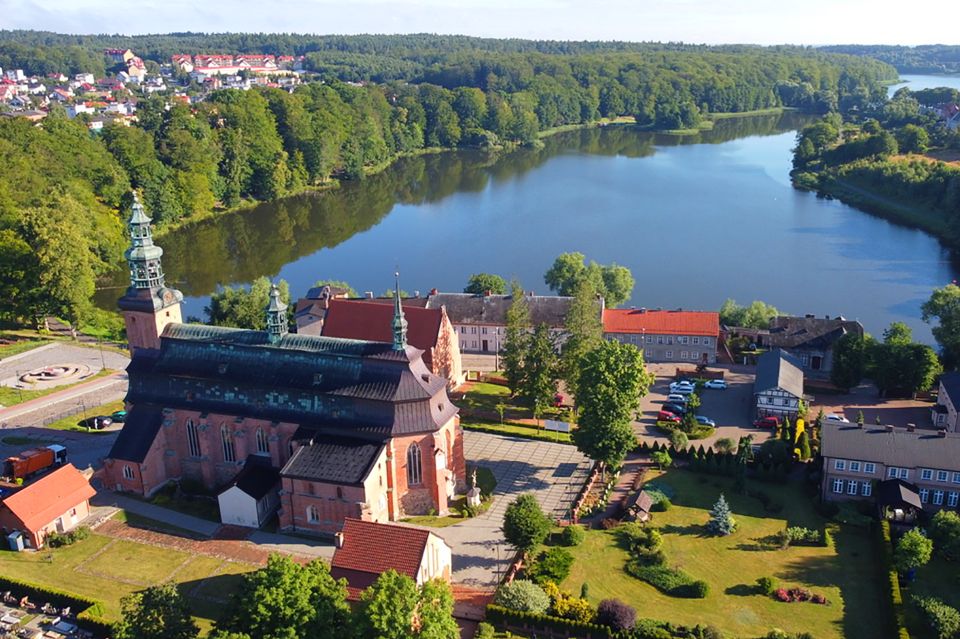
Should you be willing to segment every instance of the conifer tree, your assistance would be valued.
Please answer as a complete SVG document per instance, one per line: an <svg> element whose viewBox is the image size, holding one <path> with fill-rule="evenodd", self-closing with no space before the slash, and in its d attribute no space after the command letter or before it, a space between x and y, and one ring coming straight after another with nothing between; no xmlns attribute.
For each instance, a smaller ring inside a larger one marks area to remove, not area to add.
<svg viewBox="0 0 960 639"><path fill-rule="evenodd" d="M797 446L799 452L798 456L801 461L809 460L812 454L809 439L805 430L800 435Z"/></svg>
<svg viewBox="0 0 960 639"><path fill-rule="evenodd" d="M719 498L710 513L710 519L707 525L708 531L715 535L724 536L732 534L736 528L736 523L732 515L728 504L722 492Z"/></svg>
<svg viewBox="0 0 960 639"><path fill-rule="evenodd" d="M501 366L508 385L514 394L518 393L523 384L524 364L525 356L529 348L530 336L530 315L528 305L519 281L513 280L511 287L512 303L506 314L506 331L503 348L501 350Z"/></svg>

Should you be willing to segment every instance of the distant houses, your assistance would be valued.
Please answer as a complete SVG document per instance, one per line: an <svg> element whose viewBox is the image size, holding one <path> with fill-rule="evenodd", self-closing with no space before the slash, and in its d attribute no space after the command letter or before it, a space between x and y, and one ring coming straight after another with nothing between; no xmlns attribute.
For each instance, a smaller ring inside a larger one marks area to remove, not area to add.
<svg viewBox="0 0 960 639"><path fill-rule="evenodd" d="M742 336L759 348L772 348L786 349L795 357L800 368L807 374L814 377L829 377L833 367L833 348L842 337L848 334L863 336L864 330L859 321L846 319L840 315L835 317L825 316L821 318L810 314L803 316L778 316L772 320L768 329L758 329L738 327L725 327L726 332L732 336Z"/></svg>
<svg viewBox="0 0 960 639"><path fill-rule="evenodd" d="M638 346L643 349L646 362L686 362L705 365L715 363L717 359L717 349L720 331L718 312L671 310L651 310L642 309L603 309L603 331L606 338Z"/></svg>

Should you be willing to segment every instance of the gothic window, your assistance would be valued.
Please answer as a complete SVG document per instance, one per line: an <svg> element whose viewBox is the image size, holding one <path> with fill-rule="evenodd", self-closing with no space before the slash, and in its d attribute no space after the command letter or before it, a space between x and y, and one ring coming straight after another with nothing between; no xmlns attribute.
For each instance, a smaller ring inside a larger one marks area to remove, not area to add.
<svg viewBox="0 0 960 639"><path fill-rule="evenodd" d="M134 480L134 473L132 467L129 465L124 465L122 471L123 477L128 480Z"/></svg>
<svg viewBox="0 0 960 639"><path fill-rule="evenodd" d="M343 488L337 485L336 489L336 493L337 499L343 499Z"/></svg>
<svg viewBox="0 0 960 639"><path fill-rule="evenodd" d="M188 420L186 424L187 438L188 439L189 453L191 457L201 457L201 449L197 427L193 420Z"/></svg>
<svg viewBox="0 0 960 639"><path fill-rule="evenodd" d="M221 428L221 434L223 453L223 458L225 462L236 462L236 455L233 437L229 430L228 426L224 425Z"/></svg>
<svg viewBox="0 0 960 639"><path fill-rule="evenodd" d="M316 507L312 505L307 507L307 518L309 522L314 523L318 523L320 520L319 513Z"/></svg>
<svg viewBox="0 0 960 639"><path fill-rule="evenodd" d="M407 475L408 485L417 485L422 483L422 477L421 452L418 444L413 444L408 448L407 457Z"/></svg>
<svg viewBox="0 0 960 639"><path fill-rule="evenodd" d="M263 428L258 428L256 432L256 439L257 453L262 454L270 454L268 436Z"/></svg>

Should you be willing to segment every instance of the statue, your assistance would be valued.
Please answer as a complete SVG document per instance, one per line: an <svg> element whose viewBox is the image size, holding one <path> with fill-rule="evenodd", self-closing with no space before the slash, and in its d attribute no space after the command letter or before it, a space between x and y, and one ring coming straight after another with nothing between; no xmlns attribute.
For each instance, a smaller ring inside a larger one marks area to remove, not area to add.
<svg viewBox="0 0 960 639"><path fill-rule="evenodd" d="M481 492L477 485L477 470L475 467L471 474L471 488L468 492L466 497L467 505L473 507L479 507L481 504Z"/></svg>

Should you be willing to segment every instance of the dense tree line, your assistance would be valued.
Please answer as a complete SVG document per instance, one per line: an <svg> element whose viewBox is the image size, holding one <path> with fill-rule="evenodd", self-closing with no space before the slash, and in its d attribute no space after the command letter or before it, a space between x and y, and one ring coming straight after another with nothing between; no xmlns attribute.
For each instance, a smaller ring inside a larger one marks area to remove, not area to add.
<svg viewBox="0 0 960 639"><path fill-rule="evenodd" d="M960 45L938 45L905 46L889 45L843 45L822 47L822 51L871 57L884 62L893 66L901 73L955 73L960 72Z"/></svg>

